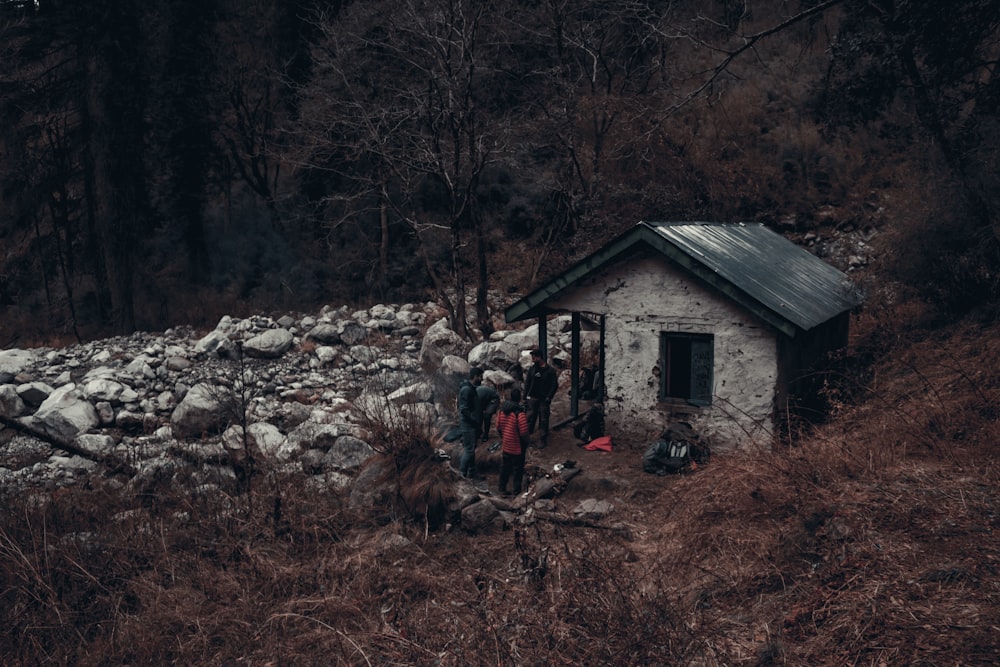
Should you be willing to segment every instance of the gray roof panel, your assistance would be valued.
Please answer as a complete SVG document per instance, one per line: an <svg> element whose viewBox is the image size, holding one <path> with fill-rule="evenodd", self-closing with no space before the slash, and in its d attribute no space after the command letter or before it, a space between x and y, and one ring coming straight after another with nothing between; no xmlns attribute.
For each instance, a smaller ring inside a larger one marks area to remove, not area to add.
<svg viewBox="0 0 1000 667"><path fill-rule="evenodd" d="M813 254L759 223L691 223L641 222L695 261L744 292L764 306L788 320L803 330L808 330L856 306L860 302L855 289L845 274Z"/></svg>
<svg viewBox="0 0 1000 667"><path fill-rule="evenodd" d="M844 273L760 223L648 222L643 221L508 308L504 314L509 322L550 313L546 303L575 285L589 274L614 262L638 245L650 247L744 306L790 336L798 330L807 331L858 305L860 301L858 293Z"/></svg>

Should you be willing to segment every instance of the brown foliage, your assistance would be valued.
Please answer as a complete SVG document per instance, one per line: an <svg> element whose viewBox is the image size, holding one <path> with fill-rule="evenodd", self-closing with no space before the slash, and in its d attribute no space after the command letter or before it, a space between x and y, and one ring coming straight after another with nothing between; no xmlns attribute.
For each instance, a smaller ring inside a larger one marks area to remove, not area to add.
<svg viewBox="0 0 1000 667"><path fill-rule="evenodd" d="M0 616L6 629L0 643L5 664L325 664L490 665L649 664L762 665L995 664L1000 552L996 544L1000 385L1000 330L958 324L944 330L925 329L908 305L863 313L851 345L858 367L845 369L844 379L857 385L837 395L831 420L779 450L719 454L690 476L661 478L641 473L636 447L621 446L613 455L574 451L585 470L555 501L563 509L582 497L607 497L616 507L608 518L588 525L544 520L484 536L430 528L428 518L451 497L448 464L434 460L435 440L391 431L382 434L380 482L397 490L401 511L386 525L362 521L339 491L307 485L298 477L265 476L243 497L208 490L197 495L166 484L141 497L112 480L7 500L0 512ZM531 453L533 466L564 452L558 443Z"/></svg>

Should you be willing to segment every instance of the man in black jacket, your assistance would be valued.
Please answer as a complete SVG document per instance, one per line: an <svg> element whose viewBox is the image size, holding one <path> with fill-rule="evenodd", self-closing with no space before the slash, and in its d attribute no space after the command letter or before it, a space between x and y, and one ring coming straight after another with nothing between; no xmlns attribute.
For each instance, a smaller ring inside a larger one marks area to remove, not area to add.
<svg viewBox="0 0 1000 667"><path fill-rule="evenodd" d="M527 374L525 385L525 394L527 405L527 413L529 428L529 433L534 433L537 424L540 434L539 447L544 448L548 443L551 402L555 396L558 386L558 378L555 370L547 364L540 349L531 350L532 365Z"/></svg>
<svg viewBox="0 0 1000 667"><path fill-rule="evenodd" d="M459 469L460 474L474 480L482 478L477 474L475 459L475 451L482 423L482 409L479 399L477 389L482 381L484 371L480 368L474 367L470 370L469 377L462 382L459 389L457 400L462 443L463 449L460 460Z"/></svg>
<svg viewBox="0 0 1000 667"><path fill-rule="evenodd" d="M481 435L483 443L487 441L492 430L493 418L500 406L500 396L496 389L489 385L481 384L477 387L477 392L479 400L482 417L482 424Z"/></svg>

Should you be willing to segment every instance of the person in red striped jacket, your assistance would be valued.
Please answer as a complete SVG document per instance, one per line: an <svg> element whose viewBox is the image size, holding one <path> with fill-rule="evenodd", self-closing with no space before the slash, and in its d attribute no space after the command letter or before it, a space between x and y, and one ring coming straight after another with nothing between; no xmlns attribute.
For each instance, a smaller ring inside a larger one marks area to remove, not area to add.
<svg viewBox="0 0 1000 667"><path fill-rule="evenodd" d="M513 475L513 494L521 494L525 463L525 456L529 433L527 416L524 407L521 403L521 391L515 387L510 390L509 399L503 403L496 417L496 427L502 438L502 459L499 480L499 487L502 495L509 495L507 488L508 479Z"/></svg>

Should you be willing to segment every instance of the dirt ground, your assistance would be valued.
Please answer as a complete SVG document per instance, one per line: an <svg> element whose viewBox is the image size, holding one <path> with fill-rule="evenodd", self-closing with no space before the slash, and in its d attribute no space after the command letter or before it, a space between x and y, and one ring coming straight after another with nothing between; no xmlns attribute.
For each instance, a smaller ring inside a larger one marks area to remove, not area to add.
<svg viewBox="0 0 1000 667"><path fill-rule="evenodd" d="M659 477L642 471L642 456L649 444L634 436L620 435L612 431L613 452L584 450L584 443L573 435L573 422L557 426L569 417L569 401L557 399L553 407L551 424L558 427L551 430L547 446L539 449L537 433L532 436L532 444L526 456L526 473L530 479L553 472L555 465L570 462L581 469L554 500L560 509L569 509L581 500L589 498L608 500L631 500L639 496L654 495L671 482L672 477ZM499 442L495 429L486 443L481 443L477 449L477 461L480 473L486 477L486 487L496 494L501 458L500 452L488 452L490 444ZM457 458L453 456L453 461L457 466ZM586 411L581 405L581 415Z"/></svg>

